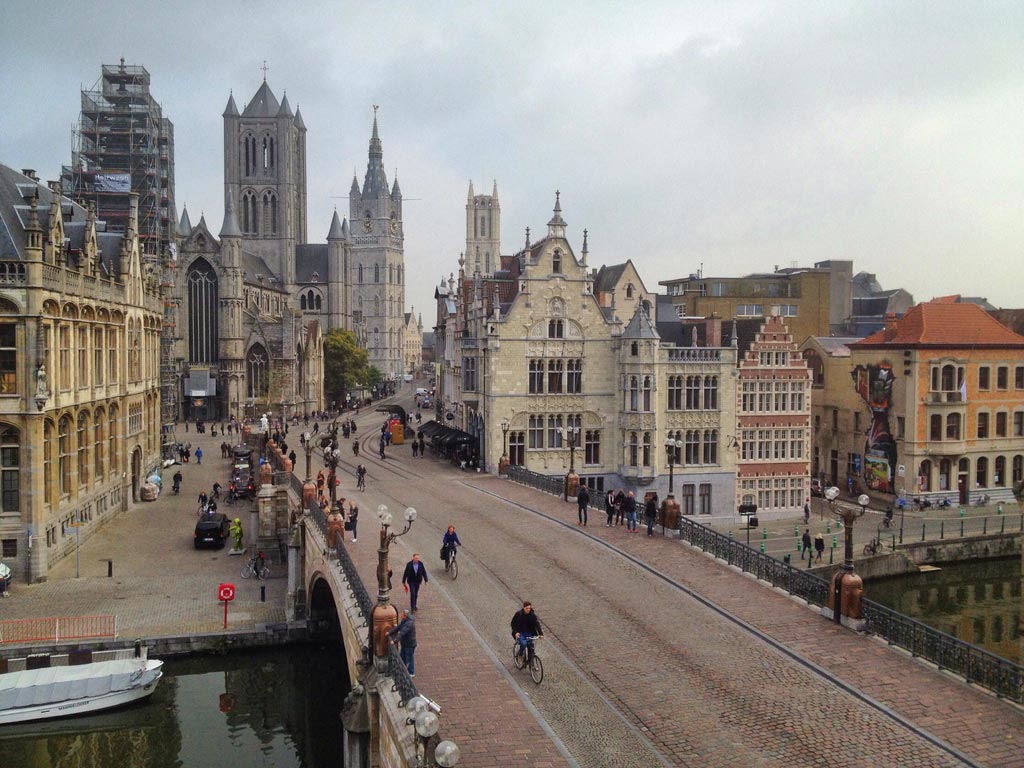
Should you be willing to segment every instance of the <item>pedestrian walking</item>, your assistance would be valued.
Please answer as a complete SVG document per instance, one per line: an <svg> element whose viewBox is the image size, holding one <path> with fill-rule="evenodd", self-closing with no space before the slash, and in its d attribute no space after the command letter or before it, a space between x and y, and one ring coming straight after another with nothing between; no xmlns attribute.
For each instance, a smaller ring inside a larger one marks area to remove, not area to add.
<svg viewBox="0 0 1024 768"><path fill-rule="evenodd" d="M386 634L392 643L400 645L400 656L409 673L410 677L415 677L415 669L414 656L417 643L414 620L409 611L403 609L400 613L400 622Z"/></svg>
<svg viewBox="0 0 1024 768"><path fill-rule="evenodd" d="M816 560L821 562L825 546L824 535L820 532L816 534L814 541L814 545L816 552Z"/></svg>
<svg viewBox="0 0 1024 768"><path fill-rule="evenodd" d="M366 469L364 465L360 464L356 468L357 490L366 491Z"/></svg>
<svg viewBox="0 0 1024 768"><path fill-rule="evenodd" d="M581 484L578 489L577 494L577 500L579 524L586 526L588 519L588 510L590 499L589 491L586 486Z"/></svg>
<svg viewBox="0 0 1024 768"><path fill-rule="evenodd" d="M632 491L628 493L624 502L624 511L626 519L627 532L637 533L637 509L634 494Z"/></svg>
<svg viewBox="0 0 1024 768"><path fill-rule="evenodd" d="M201 462L203 454L201 447L197 447L195 453L197 460L197 465L201 465Z"/></svg>
<svg viewBox="0 0 1024 768"><path fill-rule="evenodd" d="M289 452L288 456L289 460L291 463L293 468L295 467L295 463L297 458L296 454L293 450Z"/></svg>
<svg viewBox="0 0 1024 768"><path fill-rule="evenodd" d="M352 543L357 543L357 524L359 512L358 506L354 500L349 501L348 522L352 535Z"/></svg>
<svg viewBox="0 0 1024 768"><path fill-rule="evenodd" d="M810 510L809 503L805 501L804 508L803 506L804 522L805 526L809 524Z"/></svg>
<svg viewBox="0 0 1024 768"><path fill-rule="evenodd" d="M624 506L626 498L624 491L620 488L615 497L615 525L622 525L624 517Z"/></svg>
<svg viewBox="0 0 1024 768"><path fill-rule="evenodd" d="M386 440L384 436L382 435L379 441L379 455L382 460L386 458L385 450Z"/></svg>
<svg viewBox="0 0 1024 768"><path fill-rule="evenodd" d="M653 528L657 513L657 507L658 497L657 493L652 493L647 499L645 503L645 518L647 526L647 536L653 536Z"/></svg>
<svg viewBox="0 0 1024 768"><path fill-rule="evenodd" d="M420 457L425 457L425 439L422 431L419 435L419 447Z"/></svg>
<svg viewBox="0 0 1024 768"><path fill-rule="evenodd" d="M410 605L413 612L417 612L418 593L421 585L429 581L425 566L420 560L418 553L414 553L411 561L406 564L402 579L402 582L405 590L410 596Z"/></svg>
<svg viewBox="0 0 1024 768"><path fill-rule="evenodd" d="M412 441L412 455L414 458L418 456L418 444L416 441Z"/></svg>
<svg viewBox="0 0 1024 768"><path fill-rule="evenodd" d="M615 511L615 495L614 490L609 490L605 497L606 513L607 517L606 522L606 527L612 527L613 523L613 518Z"/></svg>
<svg viewBox="0 0 1024 768"><path fill-rule="evenodd" d="M808 529L806 529L802 537L802 543L803 549L801 557L806 554L809 562L813 559L812 546L812 539Z"/></svg>

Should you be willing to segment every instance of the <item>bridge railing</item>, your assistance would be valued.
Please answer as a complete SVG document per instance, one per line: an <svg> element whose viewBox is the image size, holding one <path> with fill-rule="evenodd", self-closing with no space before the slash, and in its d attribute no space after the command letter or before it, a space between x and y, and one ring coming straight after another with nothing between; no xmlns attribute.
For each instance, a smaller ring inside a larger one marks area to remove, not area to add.
<svg viewBox="0 0 1024 768"><path fill-rule="evenodd" d="M339 564L358 607L367 625L371 625L374 602L359 574L354 563L344 547L343 537L339 536L336 541L335 549ZM389 644L388 665L388 675L392 678L394 691L399 694L402 706L412 698L418 695L418 690L402 660L397 649ZM327 523L326 517L319 508L310 508L309 517L326 540Z"/></svg>
<svg viewBox="0 0 1024 768"><path fill-rule="evenodd" d="M520 466L511 465L508 469L510 480L559 496L563 495L564 483L564 477L545 475L528 470Z"/></svg>
<svg viewBox="0 0 1024 768"><path fill-rule="evenodd" d="M974 683L1018 704L1024 704L1024 667L924 624L919 621L865 598L862 603L868 631L909 652L913 655L934 663L940 670L947 670L962 677L969 683Z"/></svg>

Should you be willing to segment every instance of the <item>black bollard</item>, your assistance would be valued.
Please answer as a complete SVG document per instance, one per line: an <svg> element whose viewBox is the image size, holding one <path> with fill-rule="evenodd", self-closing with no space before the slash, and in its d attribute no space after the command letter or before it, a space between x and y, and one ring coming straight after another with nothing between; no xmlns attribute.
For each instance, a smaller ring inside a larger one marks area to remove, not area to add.
<svg viewBox="0 0 1024 768"><path fill-rule="evenodd" d="M265 603L266 599L266 590L265 586L261 586L260 589L260 601Z"/></svg>

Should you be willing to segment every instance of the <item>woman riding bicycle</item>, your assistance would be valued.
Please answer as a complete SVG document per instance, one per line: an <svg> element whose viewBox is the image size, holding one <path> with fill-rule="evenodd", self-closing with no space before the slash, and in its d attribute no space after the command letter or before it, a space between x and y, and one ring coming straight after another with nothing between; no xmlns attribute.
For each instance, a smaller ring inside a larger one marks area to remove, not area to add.
<svg viewBox="0 0 1024 768"><path fill-rule="evenodd" d="M450 525L443 537L442 548L442 557L445 563L445 571L449 569L451 559L454 555L455 548L462 545L453 525Z"/></svg>

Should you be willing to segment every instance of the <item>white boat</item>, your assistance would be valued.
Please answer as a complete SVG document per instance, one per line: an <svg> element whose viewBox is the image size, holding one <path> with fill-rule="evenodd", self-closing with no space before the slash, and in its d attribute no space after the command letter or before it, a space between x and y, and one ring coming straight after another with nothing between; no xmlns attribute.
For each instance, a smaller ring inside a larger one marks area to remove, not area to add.
<svg viewBox="0 0 1024 768"><path fill-rule="evenodd" d="M163 661L147 659L144 654L139 657L125 658L74 665L52 666L42 668L9 672L0 675L0 725L50 719L99 711L127 704L149 696L154 692L162 674Z"/></svg>

